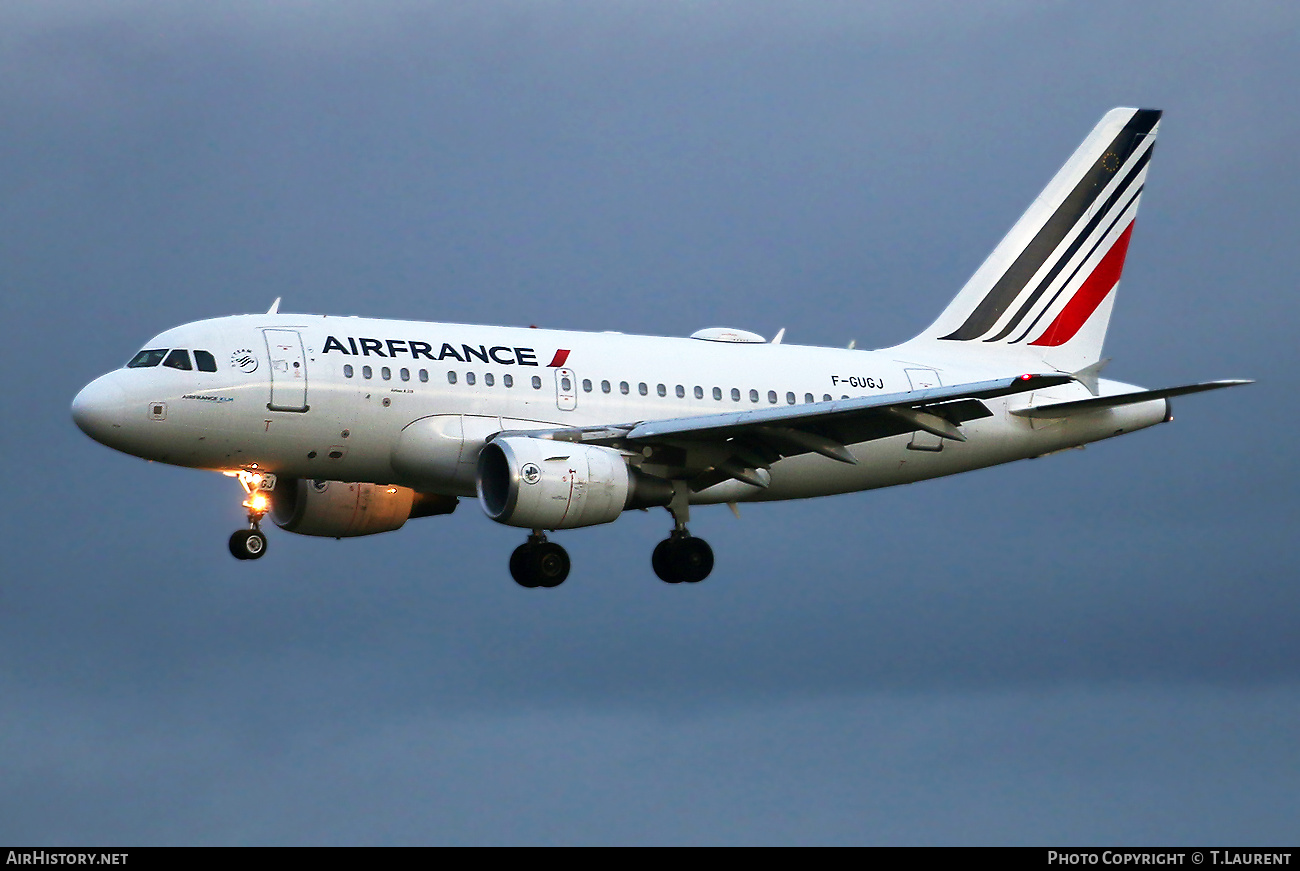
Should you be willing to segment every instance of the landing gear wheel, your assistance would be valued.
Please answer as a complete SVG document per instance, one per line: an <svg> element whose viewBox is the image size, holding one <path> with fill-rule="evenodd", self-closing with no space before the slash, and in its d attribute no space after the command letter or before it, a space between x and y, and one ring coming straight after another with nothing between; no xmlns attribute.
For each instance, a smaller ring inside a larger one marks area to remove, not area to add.
<svg viewBox="0 0 1300 871"><path fill-rule="evenodd" d="M550 588L558 586L566 579L570 569L570 560L565 550L558 544L547 542L537 546L532 556L533 570L533 575L537 580L539 586Z"/></svg>
<svg viewBox="0 0 1300 871"><path fill-rule="evenodd" d="M511 576L519 585L528 588L553 588L563 583L570 571L570 560L567 553L560 545L549 542L540 534L534 534L527 542L515 549L510 558L509 565Z"/></svg>
<svg viewBox="0 0 1300 871"><path fill-rule="evenodd" d="M688 537L679 540L678 547L675 557L676 566L679 577L686 583L697 583L703 580L710 574L714 564L714 556L710 545L703 539Z"/></svg>
<svg viewBox="0 0 1300 871"><path fill-rule="evenodd" d="M697 583L705 579L713 569L714 559L711 547L703 539L695 538L683 533L674 532L672 536L657 545L652 555L652 565L657 576L662 580L670 584L685 583Z"/></svg>
<svg viewBox="0 0 1300 871"><path fill-rule="evenodd" d="M514 550L509 561L509 568L512 578L521 586L527 588L534 588L538 584L533 580L530 570L532 562L532 552L536 546L530 543L525 543Z"/></svg>
<svg viewBox="0 0 1300 871"><path fill-rule="evenodd" d="M671 584L681 583L681 579L675 576L672 562L673 540L665 539L656 545L652 554L652 566L655 573L662 581Z"/></svg>
<svg viewBox="0 0 1300 871"><path fill-rule="evenodd" d="M232 534L229 540L229 548L232 555L236 558L242 560L253 560L261 558L265 553L267 545L266 537L259 530L253 529L239 530Z"/></svg>

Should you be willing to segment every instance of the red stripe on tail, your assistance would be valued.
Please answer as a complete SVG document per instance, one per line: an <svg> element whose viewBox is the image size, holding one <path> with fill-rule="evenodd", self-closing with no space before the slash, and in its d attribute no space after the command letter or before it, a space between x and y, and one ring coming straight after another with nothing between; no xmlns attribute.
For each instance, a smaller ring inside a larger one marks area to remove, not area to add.
<svg viewBox="0 0 1300 871"><path fill-rule="evenodd" d="M1064 344L1073 338L1119 281L1122 271L1133 226L1132 221L1072 298L1051 324L1031 345L1055 347Z"/></svg>

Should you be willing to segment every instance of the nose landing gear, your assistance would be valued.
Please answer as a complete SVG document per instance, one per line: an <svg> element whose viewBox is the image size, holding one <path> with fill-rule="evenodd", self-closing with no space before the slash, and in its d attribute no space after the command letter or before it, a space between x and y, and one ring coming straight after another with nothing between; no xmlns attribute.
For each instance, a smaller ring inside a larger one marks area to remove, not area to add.
<svg viewBox="0 0 1300 871"><path fill-rule="evenodd" d="M248 496L242 504L247 511L249 528L235 531L229 539L229 551L238 560L253 560L261 558L265 553L267 545L266 537L260 530L260 522L270 508L270 500L266 493L273 489L275 484L275 476L258 472L240 471L234 474Z"/></svg>
<svg viewBox="0 0 1300 871"><path fill-rule="evenodd" d="M232 534L229 540L229 549L234 557L241 560L259 559L265 552L266 546L266 537L258 528L251 528L247 530L238 530Z"/></svg>

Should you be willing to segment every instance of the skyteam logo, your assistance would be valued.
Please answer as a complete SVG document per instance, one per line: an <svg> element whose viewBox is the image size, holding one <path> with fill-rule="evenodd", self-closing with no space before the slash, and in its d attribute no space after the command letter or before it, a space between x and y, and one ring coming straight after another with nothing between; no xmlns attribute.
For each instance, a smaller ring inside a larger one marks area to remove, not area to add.
<svg viewBox="0 0 1300 871"><path fill-rule="evenodd" d="M538 465L530 462L525 464L521 469L521 479L526 483L531 485L538 483L541 477L541 471Z"/></svg>
<svg viewBox="0 0 1300 871"><path fill-rule="evenodd" d="M257 370L258 365L257 358L251 349L241 349L234 352L231 357L231 366L247 374L250 374Z"/></svg>

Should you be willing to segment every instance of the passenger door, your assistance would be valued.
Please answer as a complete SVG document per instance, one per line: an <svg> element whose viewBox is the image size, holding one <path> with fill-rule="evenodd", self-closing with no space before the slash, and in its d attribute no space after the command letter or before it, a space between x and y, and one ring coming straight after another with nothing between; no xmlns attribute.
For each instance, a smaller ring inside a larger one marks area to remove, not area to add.
<svg viewBox="0 0 1300 871"><path fill-rule="evenodd" d="M270 364L271 390L267 408L274 411L295 412L305 412L309 410L307 402L307 382L306 361L300 334L297 330L265 329L264 333Z"/></svg>

